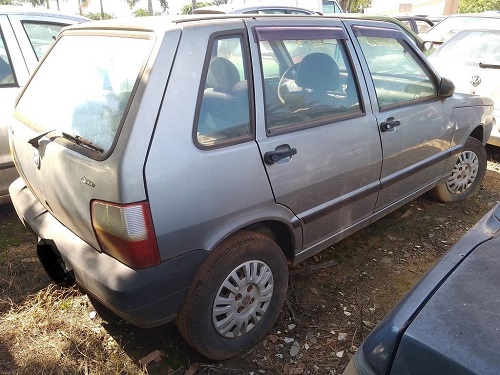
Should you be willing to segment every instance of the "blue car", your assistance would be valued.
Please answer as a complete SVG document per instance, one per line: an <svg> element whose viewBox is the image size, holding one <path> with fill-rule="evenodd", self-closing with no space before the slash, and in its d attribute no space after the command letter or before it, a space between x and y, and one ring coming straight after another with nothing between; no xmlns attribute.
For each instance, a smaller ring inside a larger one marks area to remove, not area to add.
<svg viewBox="0 0 500 375"><path fill-rule="evenodd" d="M500 257L500 204L486 215L455 245L442 258L375 328L358 350L345 370L343 375L404 374L454 374L498 374L500 370L500 357L497 350L500 345Z"/></svg>

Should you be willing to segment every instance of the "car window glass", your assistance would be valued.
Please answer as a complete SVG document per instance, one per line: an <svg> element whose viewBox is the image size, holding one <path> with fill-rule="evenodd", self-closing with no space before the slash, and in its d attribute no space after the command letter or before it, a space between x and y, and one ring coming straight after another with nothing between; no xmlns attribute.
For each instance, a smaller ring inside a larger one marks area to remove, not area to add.
<svg viewBox="0 0 500 375"><path fill-rule="evenodd" d="M430 75L419 61L414 52L405 42L399 39L390 38L359 36L358 38L369 68L375 88L380 108L389 105L402 103L425 98L436 97L437 93L436 87Z"/></svg>
<svg viewBox="0 0 500 375"><path fill-rule="evenodd" d="M285 14L287 13L285 9L261 9L257 12L260 14Z"/></svg>
<svg viewBox="0 0 500 375"><path fill-rule="evenodd" d="M202 84L202 94L198 120L196 126L196 140L203 147L213 147L248 140L251 135L249 101L246 61L242 38L238 36L224 37L215 39L207 62L208 68Z"/></svg>
<svg viewBox="0 0 500 375"><path fill-rule="evenodd" d="M415 20L417 27L419 33L426 33L432 26L431 24L425 21L421 20Z"/></svg>
<svg viewBox="0 0 500 375"><path fill-rule="evenodd" d="M111 147L132 91L150 49L150 41L146 39L134 38L91 36L66 36L59 41L40 67L17 104L17 113L28 121L46 130L54 129L84 138L106 151ZM40 101L41 97L51 97L50 101Z"/></svg>
<svg viewBox="0 0 500 375"><path fill-rule="evenodd" d="M399 20L404 24L410 29L412 29L411 22L412 21L408 20L402 19L404 20Z"/></svg>
<svg viewBox="0 0 500 375"><path fill-rule="evenodd" d="M38 23L30 21L31 22L24 22L23 26L30 42L36 55L38 60L43 56L55 39L62 28L67 25L60 24Z"/></svg>
<svg viewBox="0 0 500 375"><path fill-rule="evenodd" d="M0 28L0 86L7 86L15 84L15 78L12 69L11 61L10 60L2 32Z"/></svg>
<svg viewBox="0 0 500 375"><path fill-rule="evenodd" d="M304 11L294 10L289 10L288 13L289 14L305 15L308 15L309 13Z"/></svg>
<svg viewBox="0 0 500 375"><path fill-rule="evenodd" d="M263 70L265 95L266 125L269 133L298 125L302 126L335 121L335 118L362 113L354 76L347 58L345 47L342 40L337 39L299 40L282 40L260 41L259 45L261 65Z"/></svg>

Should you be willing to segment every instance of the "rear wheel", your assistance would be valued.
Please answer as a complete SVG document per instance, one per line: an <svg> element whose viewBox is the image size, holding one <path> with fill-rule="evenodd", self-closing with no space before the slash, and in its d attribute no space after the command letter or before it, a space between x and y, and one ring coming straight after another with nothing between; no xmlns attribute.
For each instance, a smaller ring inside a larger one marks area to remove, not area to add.
<svg viewBox="0 0 500 375"><path fill-rule="evenodd" d="M463 200L471 196L476 191L483 179L486 171L487 161L487 154L485 148L481 142L475 138L469 137L463 148L447 181L438 185L430 191L430 195L437 200L444 202L455 202Z"/></svg>
<svg viewBox="0 0 500 375"><path fill-rule="evenodd" d="M246 231L237 234L225 241L214 250L197 273L188 291L186 299L177 318L177 325L182 335L193 348L208 358L219 360L233 357L253 347L271 328L279 314L286 295L288 276L287 262L281 250L274 241L265 236L252 232Z"/></svg>

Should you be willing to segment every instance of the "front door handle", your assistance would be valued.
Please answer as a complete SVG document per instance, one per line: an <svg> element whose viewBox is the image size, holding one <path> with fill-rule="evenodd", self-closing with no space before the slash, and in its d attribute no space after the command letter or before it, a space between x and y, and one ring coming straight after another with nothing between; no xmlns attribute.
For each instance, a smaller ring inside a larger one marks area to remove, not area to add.
<svg viewBox="0 0 500 375"><path fill-rule="evenodd" d="M400 125L401 124L399 120L397 120L393 117L389 117L386 121L381 123L380 125L380 129L383 133L384 132L388 131Z"/></svg>
<svg viewBox="0 0 500 375"><path fill-rule="evenodd" d="M279 151L269 151L264 154L264 160L266 164L272 164L277 162L285 158L290 157L293 155L297 154L297 151L294 147L290 149Z"/></svg>

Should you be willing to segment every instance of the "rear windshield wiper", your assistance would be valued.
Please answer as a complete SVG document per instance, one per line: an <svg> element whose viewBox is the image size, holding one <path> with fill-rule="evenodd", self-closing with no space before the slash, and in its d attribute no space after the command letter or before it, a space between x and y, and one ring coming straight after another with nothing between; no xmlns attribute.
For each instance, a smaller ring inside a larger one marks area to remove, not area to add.
<svg viewBox="0 0 500 375"><path fill-rule="evenodd" d="M61 131L61 135L57 135L53 138L56 138L61 136L65 139L71 141L71 142L80 146L100 153L104 152L103 148L78 135L72 135ZM37 135L29 140L28 143L32 145L34 148L38 149L40 144L39 141L44 137L54 132L58 131L58 129L54 129L47 131Z"/></svg>
<svg viewBox="0 0 500 375"><path fill-rule="evenodd" d="M64 139L68 140L80 146L97 152L102 153L104 152L104 149L101 147L82 137L78 135L73 135L63 132L61 132L62 135Z"/></svg>

